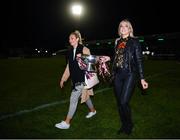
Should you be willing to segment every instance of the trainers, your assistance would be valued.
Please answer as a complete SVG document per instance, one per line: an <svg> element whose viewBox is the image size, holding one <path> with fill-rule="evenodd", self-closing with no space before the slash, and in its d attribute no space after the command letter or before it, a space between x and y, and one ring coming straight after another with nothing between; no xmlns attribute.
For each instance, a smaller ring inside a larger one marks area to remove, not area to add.
<svg viewBox="0 0 180 140"><path fill-rule="evenodd" d="M64 121L63 121L60 123L55 124L55 128L56 127L60 129L69 129L70 125L71 124L68 124Z"/></svg>
<svg viewBox="0 0 180 140"><path fill-rule="evenodd" d="M86 118L90 118L96 114L96 111L92 112L89 112L87 116L86 114Z"/></svg>

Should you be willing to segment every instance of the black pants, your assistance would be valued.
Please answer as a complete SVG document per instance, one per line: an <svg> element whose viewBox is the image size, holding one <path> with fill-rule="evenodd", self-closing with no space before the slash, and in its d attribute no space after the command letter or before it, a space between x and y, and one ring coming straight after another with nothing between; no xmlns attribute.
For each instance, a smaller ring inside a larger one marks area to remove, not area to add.
<svg viewBox="0 0 180 140"><path fill-rule="evenodd" d="M129 104L130 99L134 90L136 79L135 73L130 72L127 70L121 69L123 70L117 70L115 74L114 84L115 86L115 93L117 101L118 109L122 126L121 128L126 131L131 131L133 127L133 124L131 114L131 110Z"/></svg>

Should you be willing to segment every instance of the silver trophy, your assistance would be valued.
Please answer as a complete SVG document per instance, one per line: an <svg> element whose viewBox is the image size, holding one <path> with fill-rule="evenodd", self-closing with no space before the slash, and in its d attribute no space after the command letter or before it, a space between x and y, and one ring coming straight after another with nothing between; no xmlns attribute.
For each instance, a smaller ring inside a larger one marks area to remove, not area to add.
<svg viewBox="0 0 180 140"><path fill-rule="evenodd" d="M81 57L83 60L87 65L87 71L90 72L96 72L96 66L98 59L96 55L82 55Z"/></svg>

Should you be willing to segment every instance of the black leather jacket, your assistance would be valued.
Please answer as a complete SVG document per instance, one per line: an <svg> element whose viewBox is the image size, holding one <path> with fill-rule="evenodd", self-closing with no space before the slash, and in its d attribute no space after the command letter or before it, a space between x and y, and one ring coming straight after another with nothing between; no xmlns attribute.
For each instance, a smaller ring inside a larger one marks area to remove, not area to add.
<svg viewBox="0 0 180 140"><path fill-rule="evenodd" d="M144 79L144 75L143 64L143 58L142 53L141 46L138 39L136 38L129 37L129 38L126 44L126 49L124 53L124 68L129 69L129 72L137 72L139 74L140 78L140 79ZM116 45L118 45L118 39L115 41L117 41ZM114 64L113 67L115 67ZM116 46L115 47L116 49Z"/></svg>

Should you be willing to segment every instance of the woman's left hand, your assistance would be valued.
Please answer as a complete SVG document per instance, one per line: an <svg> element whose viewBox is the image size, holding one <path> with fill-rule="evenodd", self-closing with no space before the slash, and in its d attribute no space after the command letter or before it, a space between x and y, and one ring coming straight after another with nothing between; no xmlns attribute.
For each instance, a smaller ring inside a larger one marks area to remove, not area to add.
<svg viewBox="0 0 180 140"><path fill-rule="evenodd" d="M141 79L141 84L143 88L143 89L147 89L148 87L148 83L143 79Z"/></svg>

